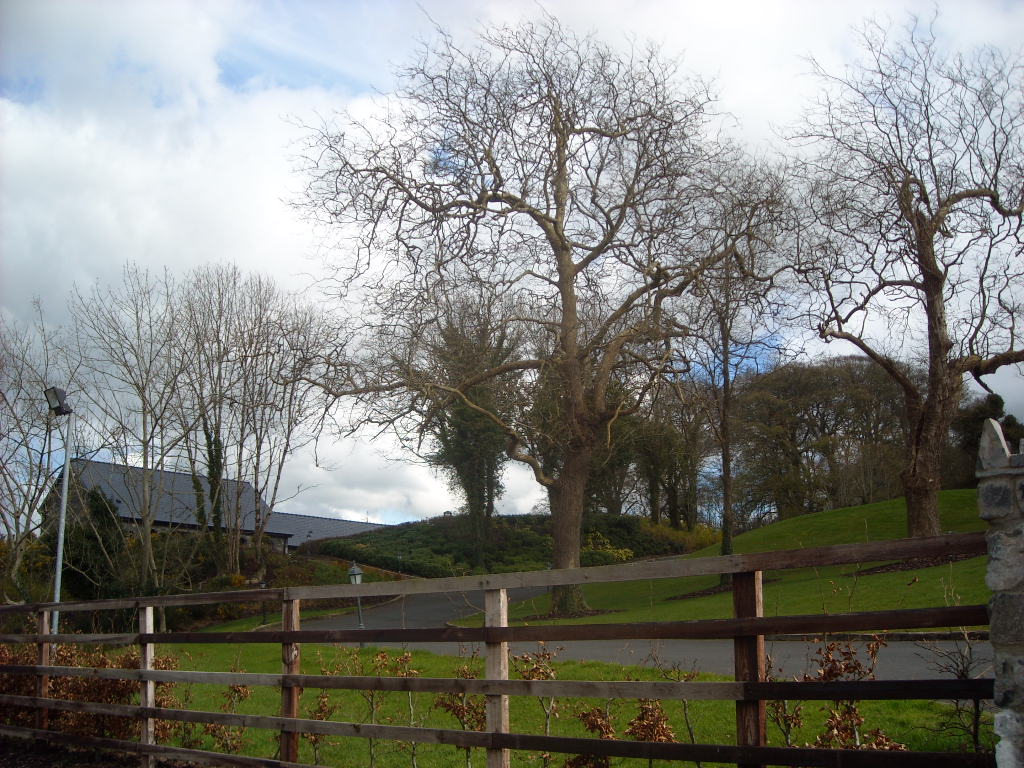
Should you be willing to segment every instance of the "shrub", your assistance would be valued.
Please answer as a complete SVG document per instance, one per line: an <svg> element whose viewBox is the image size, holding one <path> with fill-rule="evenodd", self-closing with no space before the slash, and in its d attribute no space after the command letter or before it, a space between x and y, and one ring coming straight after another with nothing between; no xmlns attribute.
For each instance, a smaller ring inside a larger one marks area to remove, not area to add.
<svg viewBox="0 0 1024 768"><path fill-rule="evenodd" d="M51 677L50 696L59 699L114 704L132 704L136 702L141 685L138 681L104 679L84 677ZM141 733L141 722L130 718L86 713L51 710L49 714L49 729L67 733L137 741ZM88 650L76 645L59 645L52 648L51 665L59 666L129 669L139 669L140 657L137 648L116 653L102 650ZM0 676L0 693L8 695L35 696L36 677L30 675L4 674ZM18 646L0 645L0 665L34 665L36 661L36 648L29 645ZM10 726L34 728L34 709L7 707L0 711L0 723ZM156 706L177 708L173 683L157 683L156 688ZM166 740L174 731L175 725L165 721L156 721L155 729L157 740ZM164 670L177 669L177 658L169 656L156 656L153 668Z"/></svg>

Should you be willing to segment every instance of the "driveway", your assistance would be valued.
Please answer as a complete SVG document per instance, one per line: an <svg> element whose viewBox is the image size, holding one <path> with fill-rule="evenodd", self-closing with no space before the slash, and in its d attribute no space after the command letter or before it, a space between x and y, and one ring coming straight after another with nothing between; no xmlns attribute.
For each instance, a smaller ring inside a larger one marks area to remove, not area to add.
<svg viewBox="0 0 1024 768"><path fill-rule="evenodd" d="M574 641L554 644L560 659L599 661L630 665L652 665L673 666L729 676L733 675L733 645L731 640L630 640L626 641ZM364 610L364 625L371 628L406 628L437 627L483 610L483 591L407 596ZM891 641L879 654L876 676L880 679L925 679L951 676L935 670L938 654L915 642ZM768 640L765 645L775 667L783 669L775 675L782 679L799 676L810 669L817 645L800 640ZM356 629L359 622L355 613L305 622L302 629ZM467 655L478 649L472 644L448 643L416 643L409 647L444 655ZM988 642L975 642L973 651L979 662L975 675L987 677L992 675L992 648ZM522 601L544 593L544 588L509 589L509 603ZM511 653L519 654L537 649L536 643L511 643ZM941 652L948 652L956 648L952 641L937 641L929 644ZM403 647L398 644L380 643L386 647Z"/></svg>

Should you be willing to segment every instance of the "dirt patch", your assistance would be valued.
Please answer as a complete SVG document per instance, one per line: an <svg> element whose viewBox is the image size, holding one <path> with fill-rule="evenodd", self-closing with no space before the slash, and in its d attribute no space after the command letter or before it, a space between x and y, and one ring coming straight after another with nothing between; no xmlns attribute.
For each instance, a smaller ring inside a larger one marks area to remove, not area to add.
<svg viewBox="0 0 1024 768"><path fill-rule="evenodd" d="M946 555L930 557L913 558L854 571L849 575L863 576L920 569L945 565L955 562L974 558L978 555L966 554Z"/></svg>

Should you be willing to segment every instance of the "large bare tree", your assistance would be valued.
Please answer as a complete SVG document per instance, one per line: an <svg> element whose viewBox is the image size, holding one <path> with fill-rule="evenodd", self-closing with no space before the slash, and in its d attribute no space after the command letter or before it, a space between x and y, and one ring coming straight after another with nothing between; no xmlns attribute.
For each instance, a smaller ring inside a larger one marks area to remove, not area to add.
<svg viewBox="0 0 1024 768"><path fill-rule="evenodd" d="M839 75L817 68L824 90L791 138L807 150L800 155L806 186L806 209L811 220L803 245L803 273L814 291L811 319L822 339L847 341L882 367L900 386L909 432L901 478L907 502L909 535L922 536L939 534L938 498L941 453L967 374L978 379L1024 359L1024 264L1021 223L1024 169L1024 70L1018 56L985 47L964 55L948 55L930 27L914 22L896 36L874 22L862 29L862 60ZM905 363L913 361L928 371L923 381L914 377Z"/></svg>
<svg viewBox="0 0 1024 768"><path fill-rule="evenodd" d="M482 280L522 311L511 321L536 352L475 374L454 387L475 408L470 392L481 382L511 371L521 371L522 392L545 390L551 417L544 420L492 417L506 433L508 456L529 466L550 497L557 569L579 565L581 519L595 447L605 441L616 417L635 408L667 365L666 340L684 330L673 305L703 268L724 255L695 247L694 230L706 225L710 143L706 134L708 93L702 82L684 79L651 48L619 52L590 37L577 37L549 16L538 23L483 31L479 46L464 50L443 34L402 72L396 96L359 115L346 114L313 131L306 159L307 203L347 244L334 261L341 298L357 307L348 344L340 346L319 379L330 396L356 396L375 421L408 412L408 392L423 388L425 329L439 322L434 306L448 303L467 281ZM582 606L578 590L562 590L556 595L555 610L572 611ZM532 447L541 443L557 446L556 455L540 456ZM549 430L545 440L534 440L540 422Z"/></svg>

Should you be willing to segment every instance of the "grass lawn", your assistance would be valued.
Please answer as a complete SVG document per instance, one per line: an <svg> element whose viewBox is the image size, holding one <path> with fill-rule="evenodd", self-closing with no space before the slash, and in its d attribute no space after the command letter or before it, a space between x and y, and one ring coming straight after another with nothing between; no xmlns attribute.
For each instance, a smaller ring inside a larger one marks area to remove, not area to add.
<svg viewBox="0 0 1024 768"><path fill-rule="evenodd" d="M860 707L865 719L863 733L882 727L889 736L915 750L958 750L960 735L940 729L940 724L949 717L949 704L926 701L866 702ZM371 703L365 692L331 692L332 720L459 729L454 717L436 706L434 694L377 693ZM697 743L734 743L734 707L732 702L688 702L674 701L662 702L677 741L690 742L689 729ZM243 647L223 645L194 645L172 649L181 655L181 668L204 670L243 669L250 672L280 672L280 646L268 644ZM343 766L378 766L384 768L412 765L412 745L396 742L330 737L321 745L319 764ZM624 738L629 722L638 713L636 701L569 699L556 702L557 716L551 720L551 735L589 737L575 713L594 707L607 708L619 738ZM368 648L360 652L349 648L308 645L303 647L302 672L315 675L332 668L337 674L377 674L374 662L378 649ZM664 680L661 671L647 667L626 667L598 662L554 661L557 679L624 680ZM413 651L410 666L424 677L453 677L464 663L481 670L482 662ZM528 697L511 697L510 713L513 732L544 733L544 715L540 701ZM189 709L218 711L226 700L224 686L179 686L178 695ZM465 752L449 746L421 745L415 748L416 765L426 768L465 765ZM270 715L279 712L280 694L276 688L257 687L234 710L243 713ZM827 701L803 703L804 726L795 735L795 744L811 742L822 729ZM243 754L272 757L277 749L278 733L250 728L244 735ZM513 752L512 765L538 766L547 764L538 754ZM305 690L301 706L304 717L316 707L319 690ZM300 748L300 761L315 763L313 745L303 738ZM647 761L614 759L611 765L640 768ZM783 745L779 730L769 724L769 744ZM197 732L202 748L216 749L213 738ZM483 750L473 750L472 765L484 766ZM554 755L550 764L561 767L566 756ZM726 679L702 674L697 680ZM389 649L390 661L401 652ZM991 743L990 725L985 738Z"/></svg>
<svg viewBox="0 0 1024 768"><path fill-rule="evenodd" d="M980 557L928 568L858 576L857 571L880 563L765 572L764 603L765 615L793 615L943 606L948 603L985 604L991 595L984 583L986 558ZM683 599L674 598L718 585L718 575L634 582L586 585L583 590L592 609L609 612L596 618L561 619L554 623L589 623L597 621L615 623L722 618L732 616L732 598L729 592ZM737 536L734 549L738 554L893 539L905 537L905 505L902 498L874 504L807 515L774 524ZM944 491L939 498L943 531L968 532L985 529L985 523L977 516L975 490ZM517 622L547 614L550 609L546 596L511 606L510 620ZM691 553L688 557L717 556L717 546ZM481 625L481 616L466 621L466 625Z"/></svg>

